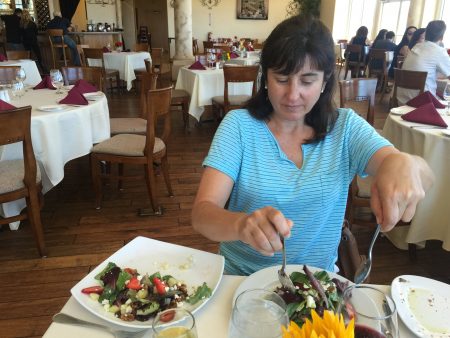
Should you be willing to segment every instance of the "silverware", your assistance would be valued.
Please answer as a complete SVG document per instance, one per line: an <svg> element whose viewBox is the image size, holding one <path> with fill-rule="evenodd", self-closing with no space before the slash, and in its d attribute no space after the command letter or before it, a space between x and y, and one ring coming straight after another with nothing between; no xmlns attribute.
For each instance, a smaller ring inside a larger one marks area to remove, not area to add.
<svg viewBox="0 0 450 338"><path fill-rule="evenodd" d="M369 248L367 258L366 260L362 262L358 268L355 273L354 280L355 284L359 284L364 282L367 278L371 270L372 262L372 250L375 242L379 234L381 229L381 225L377 223L377 226L371 242Z"/></svg>
<svg viewBox="0 0 450 338"><path fill-rule="evenodd" d="M94 328L105 331L111 333L114 337L119 338L143 338L147 333L150 338L150 334L148 330L146 330L135 332L131 332L119 330L116 330L105 325L95 323L83 320L69 315L64 313L58 313L53 316L53 322L72 325L76 325L86 327Z"/></svg>
<svg viewBox="0 0 450 338"><path fill-rule="evenodd" d="M287 275L285 270L286 266L286 256L285 241L284 237L280 235L280 238L282 245L283 261L282 266L280 270L278 270L278 278L283 287L287 289L292 293L295 294L296 290L296 289L292 281L288 275Z"/></svg>
<svg viewBox="0 0 450 338"><path fill-rule="evenodd" d="M422 125L418 126L410 126L410 128L415 129L447 129L447 127L433 126L429 126Z"/></svg>

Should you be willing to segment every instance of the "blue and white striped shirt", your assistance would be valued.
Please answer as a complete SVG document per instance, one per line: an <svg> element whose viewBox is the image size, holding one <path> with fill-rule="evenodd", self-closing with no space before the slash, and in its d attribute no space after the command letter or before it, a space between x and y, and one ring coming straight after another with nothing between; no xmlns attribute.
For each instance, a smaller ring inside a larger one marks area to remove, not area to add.
<svg viewBox="0 0 450 338"><path fill-rule="evenodd" d="M285 154L265 122L254 118L247 111L242 109L229 112L220 124L203 165L214 168L228 175L234 182L229 203L229 210L249 213L266 206L271 206L279 210L295 223L290 237L286 242L288 264L305 264L332 271L336 261L349 184L356 173L362 176L371 156L382 147L392 145L383 138L363 119L350 109L339 109L339 116L334 127L324 140L317 143L302 145L303 163L300 169ZM277 253L272 257L265 257L242 241L222 242L219 250L225 258L225 269L229 274L248 275L260 269L281 263L281 254Z"/></svg>

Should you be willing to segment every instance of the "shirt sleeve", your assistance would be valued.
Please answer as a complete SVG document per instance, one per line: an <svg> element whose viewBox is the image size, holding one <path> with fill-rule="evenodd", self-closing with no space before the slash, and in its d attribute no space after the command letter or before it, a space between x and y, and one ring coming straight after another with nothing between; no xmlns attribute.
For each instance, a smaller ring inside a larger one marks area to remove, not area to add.
<svg viewBox="0 0 450 338"><path fill-rule="evenodd" d="M442 56L440 56L439 61L437 65L437 68L438 72L446 76L446 77L450 76L450 57L449 57L445 48L442 48Z"/></svg>
<svg viewBox="0 0 450 338"><path fill-rule="evenodd" d="M243 145L241 131L239 125L239 112L245 112L241 110L237 110L228 113L222 121L214 137L208 154L203 163L204 166L208 166L216 169L222 172L231 178L236 183L240 170L243 154Z"/></svg>

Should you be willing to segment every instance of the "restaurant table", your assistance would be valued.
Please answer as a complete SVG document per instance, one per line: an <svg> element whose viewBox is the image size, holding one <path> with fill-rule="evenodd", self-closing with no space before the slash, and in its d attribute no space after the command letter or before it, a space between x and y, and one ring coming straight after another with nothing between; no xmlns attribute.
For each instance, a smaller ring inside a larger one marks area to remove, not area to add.
<svg viewBox="0 0 450 338"><path fill-rule="evenodd" d="M224 77L222 69L210 68L203 70L192 70L185 67L181 67L178 73L176 88L186 90L190 95L191 99L189 107L189 114L199 120L204 111L204 106L213 104L211 100L214 96L219 96L224 94ZM239 84L229 84L229 95L251 95L252 89L252 83L243 83Z"/></svg>
<svg viewBox="0 0 450 338"><path fill-rule="evenodd" d="M196 324L199 338L228 338L228 325L231 313L233 296L239 285L247 278L243 276L236 276L224 275L213 297L200 309L195 314ZM85 338L95 337L100 338L112 337L112 335L101 330L57 323L52 323L42 338L78 338L81 336ZM109 325L107 322L95 316L86 310L72 297L62 308L61 312L86 320L94 322ZM408 337L412 335L399 318L399 323L400 337ZM386 293L390 293L390 287L377 285L379 289ZM150 329L148 334L145 338L152 337Z"/></svg>
<svg viewBox="0 0 450 338"><path fill-rule="evenodd" d="M225 60L225 64L231 64L242 65L246 65L246 66L258 64L260 61L260 60L259 56L250 56L246 57L242 57L232 58L226 61Z"/></svg>
<svg viewBox="0 0 450 338"><path fill-rule="evenodd" d="M404 121L400 116L390 113L383 128L383 135L398 149L405 152L423 157L435 174L435 181L423 200L419 202L416 212L409 226L397 227L385 234L396 247L407 250L409 242L423 246L425 240L441 240L443 249L450 251L450 210L449 206L450 196L450 136L446 136L442 133L442 129L433 128L433 126L412 128L421 124ZM449 126L450 124L450 116L445 116L445 109L439 109L440 114ZM415 109L412 107L403 106L406 112Z"/></svg>
<svg viewBox="0 0 450 338"><path fill-rule="evenodd" d="M134 69L145 69L145 64L144 60L149 59L151 60L151 55L147 52L119 52L114 51L103 54L104 58L104 65L106 69L111 69L118 70L120 79L126 82L128 91L132 88L132 81L136 79ZM93 59L88 59L88 64L91 66L101 66L101 61Z"/></svg>
<svg viewBox="0 0 450 338"><path fill-rule="evenodd" d="M26 76L26 78L24 82L24 84L34 86L38 84L42 79L36 64L34 60L22 59L24 60L13 60L0 62L0 66L21 66L25 72Z"/></svg>
<svg viewBox="0 0 450 338"><path fill-rule="evenodd" d="M22 98L9 102L17 107L32 105L31 132L34 153L41 172L43 188L43 193L48 191L62 180L64 176L64 165L73 159L89 154L93 144L100 142L110 137L109 111L106 96L94 101L89 101L89 105L83 106L68 106L64 111L48 112L41 111L36 108L45 105L54 105L66 95L67 91L63 94L55 94L55 90L46 89L32 90L27 91ZM23 158L21 142L0 147L0 161ZM19 214L26 204L24 199L0 204L0 214L7 217ZM10 227L13 231L18 228L19 222L10 223Z"/></svg>

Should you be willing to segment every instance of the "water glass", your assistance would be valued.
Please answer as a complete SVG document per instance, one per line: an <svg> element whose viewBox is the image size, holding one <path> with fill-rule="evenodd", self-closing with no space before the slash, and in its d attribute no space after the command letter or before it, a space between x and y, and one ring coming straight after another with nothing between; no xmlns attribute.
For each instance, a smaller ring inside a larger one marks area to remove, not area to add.
<svg viewBox="0 0 450 338"><path fill-rule="evenodd" d="M61 73L58 69L54 69L50 70L50 75L51 81L53 86L57 89L56 94L61 94L62 92L61 88L63 85L63 77Z"/></svg>
<svg viewBox="0 0 450 338"><path fill-rule="evenodd" d="M450 83L447 83L444 89L443 93L443 97L447 102L447 115L449 115L450 113Z"/></svg>
<svg viewBox="0 0 450 338"><path fill-rule="evenodd" d="M18 81L24 82L26 78L26 74L23 68L21 67L16 71L15 78Z"/></svg>
<svg viewBox="0 0 450 338"><path fill-rule="evenodd" d="M287 327L289 323L289 319L286 310L287 306L283 299L278 295L272 291L261 289L252 289L243 292L237 297L233 308L229 325L229 330L228 337L232 338L236 337L245 338L277 338L282 337L282 326Z"/></svg>
<svg viewBox="0 0 450 338"><path fill-rule="evenodd" d="M374 287L365 285L353 285L344 290L342 311L341 312L346 320L353 318L355 319L355 338L398 338L398 329L397 312L395 304L391 297L387 295L382 291Z"/></svg>
<svg viewBox="0 0 450 338"><path fill-rule="evenodd" d="M153 333L155 338L197 338L197 334L194 316L188 310L181 308L175 308L163 311L157 314L153 321L152 326Z"/></svg>
<svg viewBox="0 0 450 338"><path fill-rule="evenodd" d="M25 91L24 85L22 81L14 80L12 81L11 82L11 93L13 97L13 99L20 98L24 95Z"/></svg>

